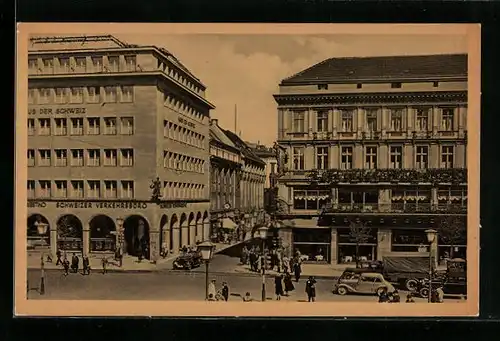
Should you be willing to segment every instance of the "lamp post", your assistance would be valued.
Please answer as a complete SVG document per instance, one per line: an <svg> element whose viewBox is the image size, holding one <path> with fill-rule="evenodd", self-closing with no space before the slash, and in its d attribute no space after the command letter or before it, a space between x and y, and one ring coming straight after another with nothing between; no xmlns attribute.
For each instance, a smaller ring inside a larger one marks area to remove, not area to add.
<svg viewBox="0 0 500 341"><path fill-rule="evenodd" d="M262 260L263 260L261 265L262 269L262 301L265 302L266 300L265 276L266 259L265 258L265 241L267 237L268 228L264 226L263 226L258 229L260 237L262 240Z"/></svg>
<svg viewBox="0 0 500 341"><path fill-rule="evenodd" d="M40 264L41 273L39 294L44 296L45 292L45 279L44 266L43 253L42 251L40 258L41 263ZM35 223L36 227L37 227L37 231L40 236L42 236L46 234L48 226L49 225L40 221Z"/></svg>
<svg viewBox="0 0 500 341"><path fill-rule="evenodd" d="M124 221L123 218L119 217L116 220L118 226L117 233L118 231L117 239L118 243L117 244L119 253L118 254L119 267L122 267L122 261L123 247L122 242L123 244L123 225Z"/></svg>
<svg viewBox="0 0 500 341"><path fill-rule="evenodd" d="M213 255L214 245L210 241L206 241L201 243L197 246L197 247L201 254L201 256L205 263L205 299L208 300L209 293L208 292L208 288L209 280L208 276L209 272L209 264L211 259Z"/></svg>
<svg viewBox="0 0 500 341"><path fill-rule="evenodd" d="M428 303L431 303L432 297L432 287L433 267L432 246L436 238L437 232L438 231L431 229L429 229L425 231L425 232L427 236L427 240L429 244L429 284L428 299Z"/></svg>

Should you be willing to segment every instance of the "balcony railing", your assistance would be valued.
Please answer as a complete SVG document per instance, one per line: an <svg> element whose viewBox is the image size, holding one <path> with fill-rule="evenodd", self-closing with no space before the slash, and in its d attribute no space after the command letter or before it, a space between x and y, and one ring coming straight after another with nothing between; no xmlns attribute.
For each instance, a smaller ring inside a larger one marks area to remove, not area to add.
<svg viewBox="0 0 500 341"><path fill-rule="evenodd" d="M339 203L340 204L328 205L321 210L321 214L330 213L454 213L458 214L467 212L467 206L459 204L439 204L435 205L427 203L402 203L380 204L359 204L355 203L351 204L347 204Z"/></svg>

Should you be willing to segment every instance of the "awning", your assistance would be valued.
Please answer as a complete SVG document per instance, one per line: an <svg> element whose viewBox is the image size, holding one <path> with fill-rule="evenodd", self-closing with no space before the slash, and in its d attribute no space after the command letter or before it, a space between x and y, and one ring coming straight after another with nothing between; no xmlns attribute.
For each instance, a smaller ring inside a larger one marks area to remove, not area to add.
<svg viewBox="0 0 500 341"><path fill-rule="evenodd" d="M238 226L237 225L234 221L229 218L223 218L221 221L221 227L225 229L234 229Z"/></svg>

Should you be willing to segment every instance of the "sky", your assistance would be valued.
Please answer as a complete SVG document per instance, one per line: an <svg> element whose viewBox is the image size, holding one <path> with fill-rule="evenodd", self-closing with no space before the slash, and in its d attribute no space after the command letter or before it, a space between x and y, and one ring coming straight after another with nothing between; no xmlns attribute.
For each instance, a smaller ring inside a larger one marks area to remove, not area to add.
<svg viewBox="0 0 500 341"><path fill-rule="evenodd" d="M176 34L162 35L114 34L117 38L131 44L152 45L165 48L178 58L207 88L205 97L217 107L211 111L211 117L219 119L219 125L234 132L235 122L235 104L237 108L237 131L244 140L271 146L277 135L277 105L272 95L278 93L278 85L281 80L326 59L334 57L356 57L390 55L407 55L457 53L467 53L467 39L465 35L357 35L350 34L310 35L269 35L215 34Z"/></svg>

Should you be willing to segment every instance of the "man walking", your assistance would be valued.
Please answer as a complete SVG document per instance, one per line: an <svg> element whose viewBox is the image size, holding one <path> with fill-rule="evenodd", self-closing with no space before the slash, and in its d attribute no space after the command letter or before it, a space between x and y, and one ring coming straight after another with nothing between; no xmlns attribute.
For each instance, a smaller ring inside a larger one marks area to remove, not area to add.
<svg viewBox="0 0 500 341"><path fill-rule="evenodd" d="M298 282L299 282L301 274L301 266L299 260L295 261L293 265L294 269L295 281Z"/></svg>
<svg viewBox="0 0 500 341"><path fill-rule="evenodd" d="M79 265L79 259L75 252L73 253L71 265L72 270L74 273L78 273Z"/></svg>
<svg viewBox="0 0 500 341"><path fill-rule="evenodd" d="M69 272L70 264L68 260L65 256L62 262L62 263L64 270L64 276L68 276Z"/></svg>
<svg viewBox="0 0 500 341"><path fill-rule="evenodd" d="M61 259L61 257L62 255L60 250L59 249L56 251L56 255L57 259L56 262L56 266L60 264L63 265L63 263Z"/></svg>
<svg viewBox="0 0 500 341"><path fill-rule="evenodd" d="M308 302L315 302L316 291L315 288L316 281L313 276L310 276L307 282L306 281L306 286L305 290L307 294L308 298Z"/></svg>
<svg viewBox="0 0 500 341"><path fill-rule="evenodd" d="M101 260L102 267L102 271L104 271L101 273L106 274L107 272L107 265L108 261L106 257L104 255Z"/></svg>

